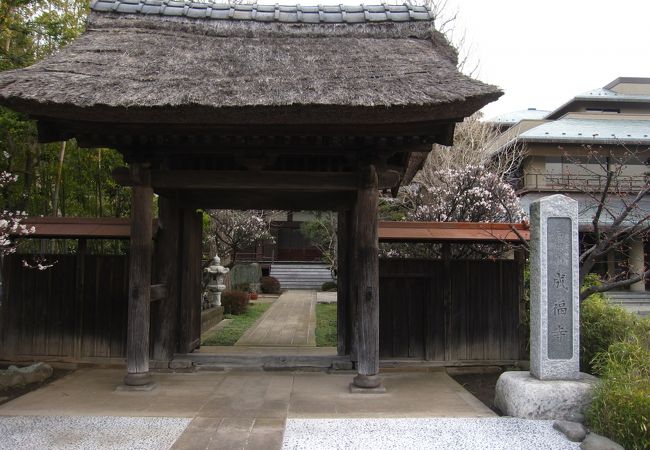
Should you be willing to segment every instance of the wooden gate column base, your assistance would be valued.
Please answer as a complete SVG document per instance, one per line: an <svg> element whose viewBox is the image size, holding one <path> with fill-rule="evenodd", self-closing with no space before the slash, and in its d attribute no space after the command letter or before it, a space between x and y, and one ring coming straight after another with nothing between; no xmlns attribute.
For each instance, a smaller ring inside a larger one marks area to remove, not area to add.
<svg viewBox="0 0 650 450"><path fill-rule="evenodd" d="M353 380L349 387L351 393L385 393L386 391L385 387L382 385L380 375L366 375L358 374Z"/></svg>
<svg viewBox="0 0 650 450"><path fill-rule="evenodd" d="M148 391L153 389L157 386L149 372L143 373L128 373L124 378L124 385L118 387L118 390L125 391Z"/></svg>

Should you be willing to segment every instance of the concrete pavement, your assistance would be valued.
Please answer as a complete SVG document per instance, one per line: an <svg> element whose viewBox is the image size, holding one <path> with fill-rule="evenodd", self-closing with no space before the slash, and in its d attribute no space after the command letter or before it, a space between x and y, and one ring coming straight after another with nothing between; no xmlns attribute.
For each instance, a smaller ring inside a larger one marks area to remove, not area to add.
<svg viewBox="0 0 650 450"><path fill-rule="evenodd" d="M234 346L301 346L316 347L315 335L316 319L315 311L316 299L316 291L306 290L288 290L283 293L254 325L236 342Z"/></svg>
<svg viewBox="0 0 650 450"><path fill-rule="evenodd" d="M104 417L108 425L114 417L165 417L191 420L173 445L174 449L281 449L286 418L394 418L417 417L494 417L494 413L470 394L443 371L386 373L383 380L388 393L377 395L350 394L348 388L352 374L269 372L228 372L154 373L158 387L150 392L120 392L115 389L122 381L123 369L81 369L38 390L0 406L0 423L3 416ZM75 430L58 429L49 438L51 447L62 438L61 433L69 435Z"/></svg>

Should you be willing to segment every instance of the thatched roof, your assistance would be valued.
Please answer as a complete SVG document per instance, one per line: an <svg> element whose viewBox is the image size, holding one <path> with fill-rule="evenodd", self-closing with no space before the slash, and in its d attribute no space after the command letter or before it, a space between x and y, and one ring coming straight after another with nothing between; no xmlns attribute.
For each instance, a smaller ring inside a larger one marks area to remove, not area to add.
<svg viewBox="0 0 650 450"><path fill-rule="evenodd" d="M28 68L0 73L0 104L42 118L96 121L178 123L378 123L460 119L500 96L500 90L460 74L456 68L456 53L435 29L428 9L407 6L321 7L293 7L203 4L153 0L94 0L85 33L59 52Z"/></svg>

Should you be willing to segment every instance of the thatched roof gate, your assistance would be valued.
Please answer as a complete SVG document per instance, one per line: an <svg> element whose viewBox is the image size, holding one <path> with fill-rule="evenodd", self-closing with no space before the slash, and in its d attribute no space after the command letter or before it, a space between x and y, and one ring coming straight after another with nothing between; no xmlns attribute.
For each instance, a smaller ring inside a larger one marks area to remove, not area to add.
<svg viewBox="0 0 650 450"><path fill-rule="evenodd" d="M155 360L169 360L175 352L191 351L197 344L197 287L200 283L200 220L195 208L257 208L339 210L340 259L339 302L339 352L350 355L358 367L355 389L378 388L377 241L376 205L378 189L395 189L414 175L434 143L452 144L454 124L500 96L499 90L458 73L455 51L433 27L433 18L427 8L404 5L299 7L194 3L165 0L93 0L86 33L61 51L28 68L0 73L0 103L38 119L39 139L44 142L75 138L85 147L109 146L121 151L131 166L114 174L120 182L133 186L127 384L149 384L149 307L151 276L151 192L160 194L160 231L156 242L158 282L166 284L168 296L162 304L151 352Z"/></svg>

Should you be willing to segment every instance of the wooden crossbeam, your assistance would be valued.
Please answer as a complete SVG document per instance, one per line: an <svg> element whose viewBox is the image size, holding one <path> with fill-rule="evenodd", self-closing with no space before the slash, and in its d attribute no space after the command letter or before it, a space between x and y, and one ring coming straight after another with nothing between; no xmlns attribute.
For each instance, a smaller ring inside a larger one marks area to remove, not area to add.
<svg viewBox="0 0 650 450"><path fill-rule="evenodd" d="M487 223L465 222L401 222L381 221L379 225L379 240L383 242L441 242L445 241L454 242L519 242L522 238L526 240L530 239L529 225L521 223Z"/></svg>
<svg viewBox="0 0 650 450"><path fill-rule="evenodd" d="M274 209L287 210L336 211L350 209L353 205L356 193L352 192L341 192L279 191L268 189L259 189L257 190L236 190L180 191L178 201L187 207L211 209L236 209L240 210L255 209Z"/></svg>
<svg viewBox="0 0 650 450"><path fill-rule="evenodd" d="M180 170L151 170L151 185L156 190L172 189L177 190L218 189L233 189L246 190L269 189L285 191L316 191L320 192L337 191L355 191L358 186L358 175L354 172L302 172L280 171L226 171ZM379 174L379 189L389 189L399 185L401 177L398 171L392 170L385 170ZM140 185L140 180L133 179L127 167L121 167L113 170L113 177L117 183L126 186Z"/></svg>

